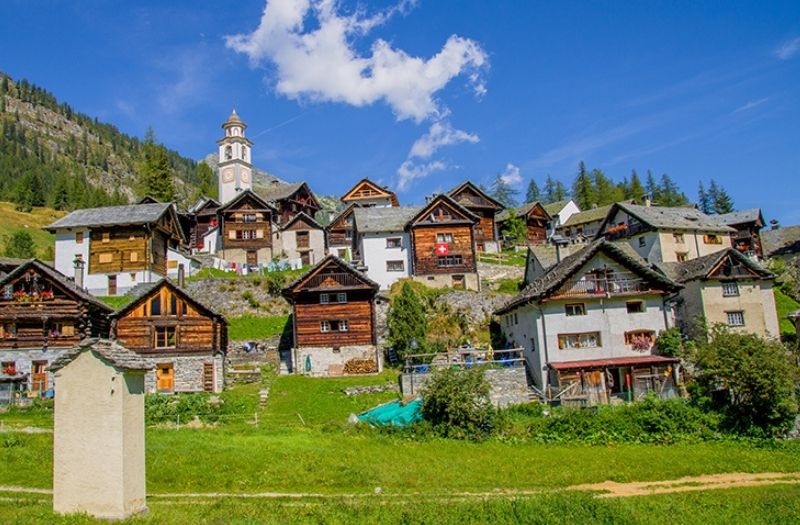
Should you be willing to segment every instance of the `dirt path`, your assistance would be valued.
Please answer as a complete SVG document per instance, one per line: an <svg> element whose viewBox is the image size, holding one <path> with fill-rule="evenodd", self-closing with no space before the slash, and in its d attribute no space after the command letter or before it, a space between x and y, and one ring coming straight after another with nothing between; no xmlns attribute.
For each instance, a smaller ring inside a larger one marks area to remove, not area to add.
<svg viewBox="0 0 800 525"><path fill-rule="evenodd" d="M701 491L782 484L800 484L800 472L783 473L769 472L765 473L732 473L684 477L672 480L621 483L612 481L590 484L573 485L562 488L546 489L497 489L485 492L397 493L386 493L377 488L375 492L349 493L306 493L266 492L244 493L219 492L197 493L149 493L148 498L171 500L236 498L259 499L284 499L383 498L425 497L435 499L461 499L533 496L539 494L566 491L586 491L597 492L596 497L604 498L640 496L696 491ZM6 493L52 494L52 489L47 489L0 485L0 494Z"/></svg>

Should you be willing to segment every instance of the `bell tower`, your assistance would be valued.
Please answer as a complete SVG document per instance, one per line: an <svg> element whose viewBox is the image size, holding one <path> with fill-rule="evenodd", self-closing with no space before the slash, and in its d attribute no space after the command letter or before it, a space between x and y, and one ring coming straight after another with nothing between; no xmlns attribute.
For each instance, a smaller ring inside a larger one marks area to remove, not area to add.
<svg viewBox="0 0 800 525"><path fill-rule="evenodd" d="M252 188L251 141L245 137L246 124L240 118L234 109L222 127L224 131L224 137L217 141L219 148L218 178L220 203L224 204L235 198L241 192Z"/></svg>

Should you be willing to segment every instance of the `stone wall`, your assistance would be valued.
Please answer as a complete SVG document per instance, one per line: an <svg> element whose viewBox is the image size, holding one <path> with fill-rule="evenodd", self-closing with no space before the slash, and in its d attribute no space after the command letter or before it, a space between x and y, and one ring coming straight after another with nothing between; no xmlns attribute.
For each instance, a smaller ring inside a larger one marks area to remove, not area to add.
<svg viewBox="0 0 800 525"><path fill-rule="evenodd" d="M251 347L250 351L245 351L245 345L249 343L244 341L229 342L227 353L227 361L229 365L248 364L268 364L279 365L279 349L281 337L277 336L272 338L260 340L252 341L250 343L255 343L255 348Z"/></svg>
<svg viewBox="0 0 800 525"><path fill-rule="evenodd" d="M174 368L174 392L204 392L203 372L205 363L214 363L214 393L222 392L224 386L225 364L222 355L215 356L189 356L161 357L151 359L153 367L164 364L172 364ZM149 393L156 393L156 373L154 369L147 372L145 379L145 390Z"/></svg>
<svg viewBox="0 0 800 525"><path fill-rule="evenodd" d="M504 407L514 404L527 403L529 399L528 385L525 367L516 367L508 368L486 369L485 374L486 378L490 385L490 400L495 406ZM403 373L400 378L401 391L404 397L419 395L431 377L431 373L419 374Z"/></svg>
<svg viewBox="0 0 800 525"><path fill-rule="evenodd" d="M28 390L32 388L32 381L31 374L33 361L46 361L48 365L69 349L67 348L55 348L40 349L6 349L0 350L0 363L13 362L15 365L17 375L28 375L28 380L26 386ZM47 374L47 389L53 388L54 381L51 373L46 368Z"/></svg>
<svg viewBox="0 0 800 525"><path fill-rule="evenodd" d="M374 345L358 345L356 346L341 346L338 351L328 347L304 347L292 349L293 370L301 374L320 377L329 376L339 376L344 375L344 366L350 359L368 359L377 360L377 372L383 371L383 360L381 354ZM310 370L306 370L307 357L309 358Z"/></svg>

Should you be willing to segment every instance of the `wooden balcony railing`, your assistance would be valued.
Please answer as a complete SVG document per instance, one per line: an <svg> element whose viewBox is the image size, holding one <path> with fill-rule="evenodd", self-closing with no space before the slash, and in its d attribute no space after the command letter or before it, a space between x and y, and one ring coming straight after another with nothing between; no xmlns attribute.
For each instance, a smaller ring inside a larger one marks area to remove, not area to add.
<svg viewBox="0 0 800 525"><path fill-rule="evenodd" d="M324 274L316 275L310 279L307 285L308 289L321 288L352 287L362 286L364 284L350 273L326 273Z"/></svg>
<svg viewBox="0 0 800 525"><path fill-rule="evenodd" d="M556 295L563 297L603 295L616 295L638 293L648 291L649 287L645 282L638 278L618 277L598 277L596 278L587 276L581 279L569 281L563 285Z"/></svg>

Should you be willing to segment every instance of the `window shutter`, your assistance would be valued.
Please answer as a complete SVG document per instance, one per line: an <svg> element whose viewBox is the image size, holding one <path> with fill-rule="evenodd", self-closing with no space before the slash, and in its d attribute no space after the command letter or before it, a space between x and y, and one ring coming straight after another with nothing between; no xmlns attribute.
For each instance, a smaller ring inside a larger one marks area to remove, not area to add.
<svg viewBox="0 0 800 525"><path fill-rule="evenodd" d="M262 229L257 229L256 232L256 238L261 239L264 237L264 230Z"/></svg>
<svg viewBox="0 0 800 525"><path fill-rule="evenodd" d="M236 231L234 230L230 230L228 233L229 239L236 239Z"/></svg>

